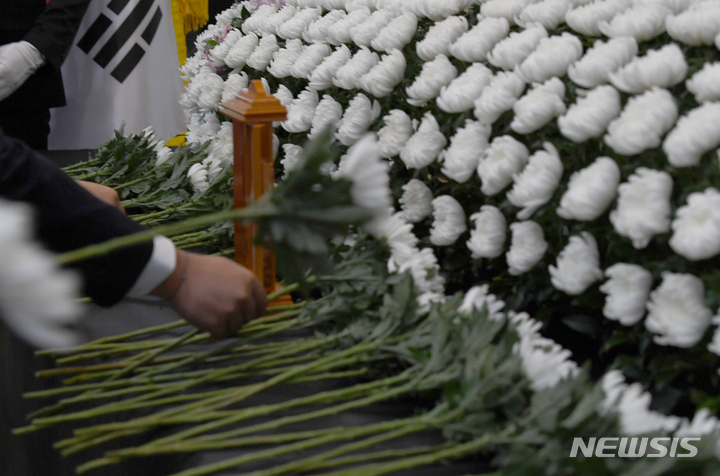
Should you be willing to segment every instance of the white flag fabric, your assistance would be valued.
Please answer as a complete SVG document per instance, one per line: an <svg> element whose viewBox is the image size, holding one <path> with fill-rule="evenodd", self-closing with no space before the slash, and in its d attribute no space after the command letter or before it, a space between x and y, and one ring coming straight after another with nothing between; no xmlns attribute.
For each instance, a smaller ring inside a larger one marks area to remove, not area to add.
<svg viewBox="0 0 720 476"><path fill-rule="evenodd" d="M125 124L125 134L137 133L152 125L158 139L167 140L185 130L182 110L179 100L183 90L172 18L170 0L93 0L90 4L76 36L75 41L62 67L67 106L51 109L51 132L49 138L49 149L94 149L113 138L115 130Z"/></svg>

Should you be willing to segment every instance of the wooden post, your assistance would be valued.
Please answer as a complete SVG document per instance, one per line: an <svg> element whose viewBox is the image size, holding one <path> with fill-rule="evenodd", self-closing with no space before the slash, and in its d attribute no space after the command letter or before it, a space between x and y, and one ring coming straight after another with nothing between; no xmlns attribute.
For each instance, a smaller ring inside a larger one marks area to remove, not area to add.
<svg viewBox="0 0 720 476"><path fill-rule="evenodd" d="M233 120L234 169L234 208L244 208L273 188L274 182L274 159L272 139L272 122L286 120L287 110L278 99L266 92L260 80L252 80L247 92L242 93L236 98L222 104L220 108L221 113ZM254 245L252 241L256 231L254 225L245 225L239 221L235 221L235 260L255 273L263 284L267 293L277 290L275 258L273 251L264 247Z"/></svg>

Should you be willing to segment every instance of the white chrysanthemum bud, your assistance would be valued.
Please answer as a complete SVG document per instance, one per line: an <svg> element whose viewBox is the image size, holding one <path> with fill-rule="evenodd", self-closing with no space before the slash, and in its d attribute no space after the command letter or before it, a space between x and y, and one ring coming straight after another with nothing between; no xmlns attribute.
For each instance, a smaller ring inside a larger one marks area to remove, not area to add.
<svg viewBox="0 0 720 476"><path fill-rule="evenodd" d="M692 193L687 197L687 204L679 208L676 212L676 216L671 225L673 233L669 241L670 247L678 254L690 260L695 261L712 258L720 252L720 192L714 188L708 188L704 191Z"/></svg>
<svg viewBox="0 0 720 476"><path fill-rule="evenodd" d="M350 35L354 44L361 46L369 47L373 39L377 37L380 31L393 19L394 15L390 12L386 10L377 10L370 15L365 21L353 27L350 31Z"/></svg>
<svg viewBox="0 0 720 476"><path fill-rule="evenodd" d="M547 31L540 24L535 24L528 28L519 32L513 32L508 37L496 44L492 50L487 56L487 61L494 66L506 70L512 70L521 63L535 49L542 39L548 37Z"/></svg>
<svg viewBox="0 0 720 476"><path fill-rule="evenodd" d="M336 134L337 139L344 145L348 146L353 144L363 136L368 130L373 121L379 117L381 111L379 103L376 101L371 102L364 94L360 93L351 100L348 107L345 111L341 120L338 126L338 130Z"/></svg>
<svg viewBox="0 0 720 476"><path fill-rule="evenodd" d="M720 100L720 62L711 63L709 62L704 64L702 69L694 74L690 79L686 80L686 89L694 94L696 101L700 103Z"/></svg>
<svg viewBox="0 0 720 476"><path fill-rule="evenodd" d="M378 131L378 150L382 158L390 158L399 154L402 149L414 132L412 121L408 115L402 110L395 109L390 111L388 115L384 116L383 119L385 126Z"/></svg>
<svg viewBox="0 0 720 476"><path fill-rule="evenodd" d="M606 43L601 40L596 40L593 47L587 51L581 59L568 67L568 77L576 84L588 88L608 83L610 74L628 63L637 55L638 49L637 41L631 37L612 38Z"/></svg>
<svg viewBox="0 0 720 476"><path fill-rule="evenodd" d="M362 23L370 17L371 13L370 9L366 7L350 11L349 9L347 14L344 18L329 26L327 33L327 38L328 42L334 45L340 45L351 42L351 38L350 33L354 27Z"/></svg>
<svg viewBox="0 0 720 476"><path fill-rule="evenodd" d="M223 103L236 98L241 92L247 89L249 83L249 79L246 73L242 72L243 73L231 73L225 82L221 98L221 102Z"/></svg>
<svg viewBox="0 0 720 476"><path fill-rule="evenodd" d="M661 345L668 345L684 348L692 347L700 341L710 324L713 313L704 303L705 299L705 291L703 282L695 275L664 272L662 274L663 280L660 286L650 293L650 299L647 304L648 314L645 321L645 326L647 330L658 335L654 337L654 343Z"/></svg>
<svg viewBox="0 0 720 476"><path fill-rule="evenodd" d="M330 128L333 138L343 114L342 106L329 95L326 94L318 104L313 118L311 128L307 137L311 140L326 129Z"/></svg>
<svg viewBox="0 0 720 476"><path fill-rule="evenodd" d="M672 94L664 89L654 88L639 96L631 97L620 116L608 125L604 140L616 153L624 155L634 155L659 146L663 136L674 124L678 114L678 107Z"/></svg>
<svg viewBox="0 0 720 476"><path fill-rule="evenodd" d="M444 163L441 172L458 183L464 183L471 177L477 168L480 160L488 146L488 140L492 131L492 126L471 120L466 120L465 126L457 130L455 134L450 141L450 146L439 154L438 161Z"/></svg>
<svg viewBox="0 0 720 476"><path fill-rule="evenodd" d="M298 9L293 17L281 25L276 28L277 36L286 40L295 39L301 39L304 33L307 29L309 25L320 17L322 13L322 8L305 8L303 9Z"/></svg>
<svg viewBox="0 0 720 476"><path fill-rule="evenodd" d="M481 63L475 63L468 68L465 72L455 79L447 86L443 86L440 91L437 101L438 107L445 112L452 113L462 112L473 108L475 102L480 96L483 90L490 82L493 78L493 74L491 70Z"/></svg>
<svg viewBox="0 0 720 476"><path fill-rule="evenodd" d="M499 209L490 205L483 205L480 212L470 216L470 220L475 223L475 227L471 232L470 238L466 244L468 248L472 253L472 259L487 258L495 258L499 256L503 253L507 232L507 225L505 217Z"/></svg>
<svg viewBox="0 0 720 476"><path fill-rule="evenodd" d="M350 90L359 87L359 79L371 70L379 61L379 56L365 47L361 47L343 66L336 70L335 77L332 81L334 85L341 88Z"/></svg>
<svg viewBox="0 0 720 476"><path fill-rule="evenodd" d="M613 87L609 85L604 85L587 92L585 97L578 97L577 102L569 108L565 115L558 117L558 125L562 135L575 142L580 143L592 138L599 137L604 133L607 127L621 113L621 100L619 92Z"/></svg>
<svg viewBox="0 0 720 476"><path fill-rule="evenodd" d="M418 21L415 13L405 12L389 22L378 34L371 42L372 48L379 51L389 51L395 49L400 50L412 40L417 30Z"/></svg>
<svg viewBox="0 0 720 476"><path fill-rule="evenodd" d="M492 321L500 321L504 319L506 315L501 311L505 306L505 302L497 298L497 296L488 293L489 289L488 283L480 286L474 286L466 292L462 303L458 308L458 312L465 316L469 316L474 310L481 311L486 310L488 314L487 318Z"/></svg>
<svg viewBox="0 0 720 476"><path fill-rule="evenodd" d="M684 44L694 46L709 45L713 45L715 38L720 32L720 5L713 2L704 2L699 9L690 9L674 16L668 16L666 20L666 29L671 38Z"/></svg>
<svg viewBox="0 0 720 476"><path fill-rule="evenodd" d="M685 167L697 165L703 154L720 145L720 103L714 102L708 102L690 111L679 119L676 126L667 136L662 147L668 159L669 163L675 167Z"/></svg>
<svg viewBox="0 0 720 476"><path fill-rule="evenodd" d="M596 241L590 232L582 232L580 236L572 236L566 246L560 253L557 259L557 266L550 265L548 269L551 277L551 281L554 287L570 295L579 295L586 291L590 285L603 278L603 273L599 266L599 253Z"/></svg>
<svg viewBox="0 0 720 476"><path fill-rule="evenodd" d="M332 25L345 18L346 12L341 9L334 9L336 10L331 10L325 15L312 22L303 33L303 40L308 43L326 43L328 38L328 30Z"/></svg>
<svg viewBox="0 0 720 476"><path fill-rule="evenodd" d="M310 87L317 90L322 90L333 86L333 80L338 70L350 60L352 53L346 45L341 45L331 54L325 57L323 61L309 74L308 78Z"/></svg>
<svg viewBox="0 0 720 476"><path fill-rule="evenodd" d="M516 276L529 271L536 266L543 257L548 248L548 244L545 240L543 231L540 225L533 221L523 221L511 224L510 228L512 235L510 249L506 254L506 258L510 274Z"/></svg>
<svg viewBox="0 0 720 476"><path fill-rule="evenodd" d="M432 204L433 196L432 192L425 183L417 179L412 179L406 184L402 186L403 193L399 201L401 205L403 218L411 223L416 223L429 216L432 211Z"/></svg>
<svg viewBox="0 0 720 476"><path fill-rule="evenodd" d="M556 149L550 142L544 142L544 150L539 150L529 157L526 167L518 174L513 177L514 187L506 194L510 203L517 207L522 208L517 214L518 219L523 220L527 219L551 199L558 186L563 170L562 162Z"/></svg>
<svg viewBox="0 0 720 476"><path fill-rule="evenodd" d="M225 62L228 67L236 69L241 69L245 66L246 62L258 45L259 39L255 33L251 33L244 36L235 43L229 51L225 58Z"/></svg>
<svg viewBox="0 0 720 476"><path fill-rule="evenodd" d="M294 133L305 132L309 130L311 126L319 100L317 92L310 88L305 88L298 96L287 108L287 120L282 122L282 126L286 131Z"/></svg>
<svg viewBox="0 0 720 476"><path fill-rule="evenodd" d="M301 167L304 162L304 151L303 146L287 143L282 145L282 148L284 152L284 157L280 161L284 169L284 177L287 177L288 173Z"/></svg>
<svg viewBox="0 0 720 476"><path fill-rule="evenodd" d="M653 281L653 275L641 266L633 264L621 263L616 263L605 270L605 276L610 278L598 288L607 295L603 309L603 314L606 318L617 321L626 326L632 326L641 320L645 313L645 308Z"/></svg>
<svg viewBox="0 0 720 476"><path fill-rule="evenodd" d="M291 70L291 76L302 79L307 79L312 71L313 71L330 55L332 50L328 44L313 44L305 47L302 51L300 55L296 58Z"/></svg>
<svg viewBox="0 0 720 476"><path fill-rule="evenodd" d="M656 37L665 32L665 19L672 14L670 10L660 5L638 5L618 14L608 21L602 21L598 23L598 27L604 35L611 38L620 37L633 37L639 42L648 41Z"/></svg>
<svg viewBox="0 0 720 476"><path fill-rule="evenodd" d="M587 5L574 8L567 12L565 20L569 27L581 34L588 36L598 36L602 33L599 28L599 23L608 21L618 14L622 12L632 5L632 0L600 0Z"/></svg>
<svg viewBox="0 0 720 476"><path fill-rule="evenodd" d="M418 107L435 98L439 93L441 88L448 85L451 81L457 77L457 70L445 55L440 54L433 60L423 64L421 72L415 79L411 86L406 89L408 99L408 103Z"/></svg>
<svg viewBox="0 0 720 476"><path fill-rule="evenodd" d="M264 22L257 24L257 33L262 35L271 34L276 35L278 27L291 20L295 15L297 11L296 7L292 5L286 5L280 9L280 10L266 18Z"/></svg>
<svg viewBox="0 0 720 476"><path fill-rule="evenodd" d="M435 198L432 202L433 214L433 221L430 233L430 242L436 246L449 246L455 243L461 234L467 230L466 220L466 216L462 207L457 200L448 195L444 195Z"/></svg>
<svg viewBox="0 0 720 476"><path fill-rule="evenodd" d="M683 81L687 74L688 66L683 53L677 44L670 43L657 50L649 50L644 57L637 57L629 63L609 75L610 82L618 89L624 92L637 94L645 91L653 87L671 87Z"/></svg>
<svg viewBox="0 0 720 476"><path fill-rule="evenodd" d="M510 125L511 129L520 134L527 134L537 130L544 126L554 118L561 114L565 113L566 107L564 101L565 85L558 77L554 77L542 84L535 84L533 88L513 104L513 110L515 115Z"/></svg>
<svg viewBox="0 0 720 476"><path fill-rule="evenodd" d="M225 84L222 78L218 75L214 73L210 73L202 77L204 78L202 85L202 91L198 99L198 105L201 111L206 112L216 111L219 106Z"/></svg>
<svg viewBox="0 0 720 476"><path fill-rule="evenodd" d="M471 29L465 33L449 46L449 53L456 58L468 62L478 62L485 61L488 54L498 42L507 37L509 30L509 22L504 18L483 18Z"/></svg>
<svg viewBox="0 0 720 476"><path fill-rule="evenodd" d="M194 163L188 170L187 175L190 179L193 190L196 194L201 194L208 190L209 186L208 175L208 170L206 164L200 163Z"/></svg>
<svg viewBox="0 0 720 476"><path fill-rule="evenodd" d="M302 40L296 39L286 41L285 47L280 49L274 54L267 71L275 77L278 78L283 78L291 75L296 60L301 56L305 47L303 44Z"/></svg>
<svg viewBox="0 0 720 476"><path fill-rule="evenodd" d="M440 130L437 121L431 113L427 112L424 116L417 131L412 135L400 152L400 157L407 168L419 169L427 166L433 162L447 143L447 140Z"/></svg>
<svg viewBox="0 0 720 476"><path fill-rule="evenodd" d="M273 35L267 35L260 38L258 45L247 59L246 64L252 68L261 71L265 70L273 59L273 55L279 50L279 46L277 42L277 38Z"/></svg>
<svg viewBox="0 0 720 476"><path fill-rule="evenodd" d="M378 63L366 74L359 79L358 84L362 89L376 97L384 97L390 94L399 83L403 81L406 65L406 61L402 52L398 49L394 49L383 55Z"/></svg>
<svg viewBox="0 0 720 476"><path fill-rule="evenodd" d="M490 145L486 150L478 165L477 172L482 182L481 191L485 195L490 196L495 195L511 183L514 175L519 174L528 162L529 152L526 146L512 137L507 135L503 136L495 137Z"/></svg>
<svg viewBox="0 0 720 476"><path fill-rule="evenodd" d="M546 0L536 3L532 3L525 7L515 18L515 23L524 28L534 23L538 23L549 30L554 30L564 22L566 13L572 6L570 0Z"/></svg>
<svg viewBox="0 0 720 476"><path fill-rule="evenodd" d="M618 188L617 208L610 213L610 220L616 232L631 239L635 248L640 249L645 248L654 235L668 232L670 228L670 216L671 210L670 197L672 193L673 182L671 176L667 172L640 167L629 177L627 182L621 184Z"/></svg>
<svg viewBox="0 0 720 476"><path fill-rule="evenodd" d="M416 44L416 50L421 59L428 62L433 60L439 55L446 56L450 54L449 47L468 30L468 23L466 17L449 17L441 22L437 23L429 29L424 38Z"/></svg>
<svg viewBox="0 0 720 476"><path fill-rule="evenodd" d="M474 104L474 115L479 121L490 124L494 123L504 112L512 109L515 103L525 89L526 84L522 78L514 72L498 72L484 89Z"/></svg>
<svg viewBox="0 0 720 476"><path fill-rule="evenodd" d="M481 4L480 14L484 17L488 17L505 18L512 26L515 22L515 18L530 4L535 2L532 0L488 0Z"/></svg>
<svg viewBox="0 0 720 476"><path fill-rule="evenodd" d="M561 77L565 75L570 65L578 60L583 55L583 48L579 39L570 33L565 32L560 35L541 39L537 47L519 66L518 72L523 79L529 83L543 82L555 76Z"/></svg>
<svg viewBox="0 0 720 476"><path fill-rule="evenodd" d="M560 205L556 212L561 218L583 221L593 221L603 214L616 195L621 176L619 167L615 161L607 157L600 157L590 165L572 174L569 181L568 188L561 198Z"/></svg>

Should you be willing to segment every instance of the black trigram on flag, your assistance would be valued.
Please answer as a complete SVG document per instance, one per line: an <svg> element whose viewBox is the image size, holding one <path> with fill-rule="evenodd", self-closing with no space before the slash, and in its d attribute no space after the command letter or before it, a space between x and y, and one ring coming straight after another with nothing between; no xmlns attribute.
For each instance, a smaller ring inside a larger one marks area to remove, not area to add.
<svg viewBox="0 0 720 476"><path fill-rule="evenodd" d="M118 18L115 22L102 12L84 34L76 45L87 54L91 52L108 30L114 27L115 31L105 42L93 58L96 63L105 69L129 41L134 44L121 60L112 69L111 76L121 83L129 76L141 60L146 51L139 41L140 37L149 46L152 42L162 18L162 12L159 6L152 12L156 0L140 0L125 19L121 23ZM118 16L131 0L111 0L106 8ZM137 39L136 33L149 15L153 15ZM114 25L120 22L119 26Z"/></svg>

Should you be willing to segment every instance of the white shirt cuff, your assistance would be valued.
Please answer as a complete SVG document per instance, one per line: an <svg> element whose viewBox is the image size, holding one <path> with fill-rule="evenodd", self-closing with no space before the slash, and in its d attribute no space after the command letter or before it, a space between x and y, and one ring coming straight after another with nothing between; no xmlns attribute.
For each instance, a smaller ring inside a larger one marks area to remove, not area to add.
<svg viewBox="0 0 720 476"><path fill-rule="evenodd" d="M149 260L133 286L127 294L128 297L138 297L147 295L170 276L175 269L176 265L176 251L175 246L169 238L157 234L153 239L153 251Z"/></svg>

